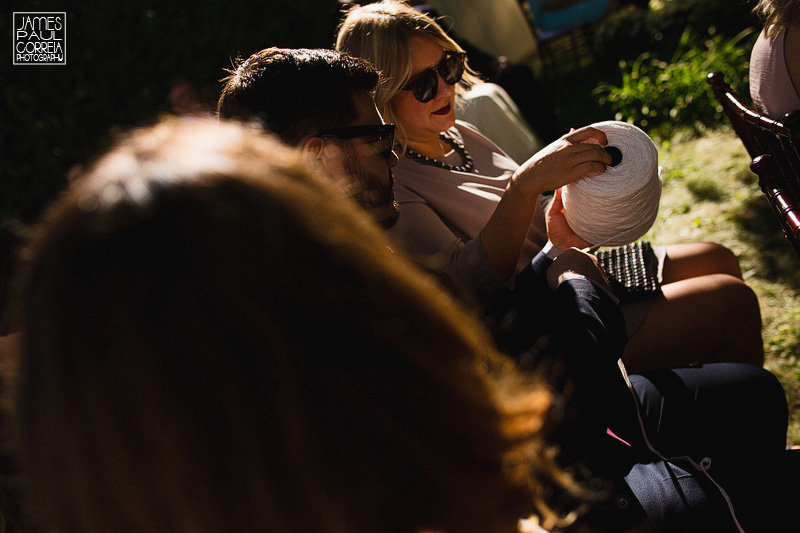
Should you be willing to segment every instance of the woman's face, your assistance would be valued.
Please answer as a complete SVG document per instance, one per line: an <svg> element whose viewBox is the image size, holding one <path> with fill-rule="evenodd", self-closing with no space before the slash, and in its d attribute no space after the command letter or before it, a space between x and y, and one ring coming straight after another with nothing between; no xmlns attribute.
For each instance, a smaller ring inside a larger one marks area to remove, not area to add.
<svg viewBox="0 0 800 533"><path fill-rule="evenodd" d="M455 123L455 113L454 109L455 95L455 86L448 85L437 72L438 80L438 89L434 98L425 103L419 102L411 90L402 90L390 101L396 121L404 126L410 142L425 142L452 127ZM424 70L438 65L444 55L444 50L432 40L426 37L414 36L410 42L410 53L412 65L412 77Z"/></svg>

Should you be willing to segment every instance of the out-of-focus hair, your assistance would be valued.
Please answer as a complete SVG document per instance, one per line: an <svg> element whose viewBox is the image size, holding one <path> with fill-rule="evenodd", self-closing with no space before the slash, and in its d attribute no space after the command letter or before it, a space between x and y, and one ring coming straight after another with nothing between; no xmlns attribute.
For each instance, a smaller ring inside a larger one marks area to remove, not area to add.
<svg viewBox="0 0 800 533"><path fill-rule="evenodd" d="M786 28L800 24L800 1L796 0L759 0L753 11L760 16L764 23L765 33L766 37L771 38Z"/></svg>
<svg viewBox="0 0 800 533"><path fill-rule="evenodd" d="M381 72L381 81L375 93L375 99L379 110L386 121L395 123L397 127L397 140L404 152L408 138L405 128L392 111L391 101L409 81L412 73L412 63L410 53L410 42L414 35L430 39L446 51L464 52L460 45L454 40L429 16L399 0L385 0L362 6L354 5L341 21L337 32L336 49L354 56L368 59ZM456 91L461 91L481 81L468 66L461 81L456 87Z"/></svg>
<svg viewBox="0 0 800 533"><path fill-rule="evenodd" d="M297 153L242 125L214 121L173 119L129 135L95 164L48 210L25 251L20 295L23 299L22 372L19 385L18 416L23 464L44 521L62 532L150 531L413 532L424 530L472 532L514 531L517 518L540 508L547 488L566 481L550 459L542 434L552 396L536 379L520 374L510 360L496 352L481 325L432 280L387 246L381 231L361 210L308 172Z"/></svg>
<svg viewBox="0 0 800 533"><path fill-rule="evenodd" d="M25 241L27 228L21 221L11 218L0 223L0 335L6 335L17 331L17 326L12 323L14 311L9 308L13 303L10 298L9 284L16 264L18 251Z"/></svg>
<svg viewBox="0 0 800 533"><path fill-rule="evenodd" d="M326 49L287 49L274 47L259 51L237 65L224 80L217 107L217 115L221 118L233 118L241 120L259 120L264 127L290 145L296 145L320 131L350 125L357 114L353 91L373 92L379 80L378 72L366 61Z"/></svg>

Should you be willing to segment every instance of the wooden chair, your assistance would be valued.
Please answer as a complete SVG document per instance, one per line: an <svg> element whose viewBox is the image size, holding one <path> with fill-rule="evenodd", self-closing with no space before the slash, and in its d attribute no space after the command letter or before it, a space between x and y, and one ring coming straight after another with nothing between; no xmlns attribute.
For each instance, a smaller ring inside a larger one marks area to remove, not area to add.
<svg viewBox="0 0 800 533"><path fill-rule="evenodd" d="M759 186L767 198L782 227L784 233L800 259L800 183L800 110L788 113L779 121L769 118L744 102L739 96L733 93L720 72L713 72L706 77L724 111L753 161L749 167L759 178Z"/></svg>
<svg viewBox="0 0 800 533"><path fill-rule="evenodd" d="M534 18L527 0L518 0L536 43L537 52L545 77L550 73L570 68L575 65L579 66L594 60L593 39L594 26L590 23L559 31L544 31L540 29Z"/></svg>

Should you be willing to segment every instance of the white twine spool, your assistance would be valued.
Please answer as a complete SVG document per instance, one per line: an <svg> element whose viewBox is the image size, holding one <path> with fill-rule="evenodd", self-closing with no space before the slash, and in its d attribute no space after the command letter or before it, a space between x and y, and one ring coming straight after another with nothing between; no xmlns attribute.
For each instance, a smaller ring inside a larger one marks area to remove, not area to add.
<svg viewBox="0 0 800 533"><path fill-rule="evenodd" d="M615 166L609 166L602 174L581 179L562 188L562 197L566 220L574 232L583 239L595 245L620 246L628 244L642 237L652 226L658 213L661 191L661 181L657 147L646 133L634 125L617 121L607 121L591 125L605 132L610 146L618 148L622 154L622 161Z"/></svg>

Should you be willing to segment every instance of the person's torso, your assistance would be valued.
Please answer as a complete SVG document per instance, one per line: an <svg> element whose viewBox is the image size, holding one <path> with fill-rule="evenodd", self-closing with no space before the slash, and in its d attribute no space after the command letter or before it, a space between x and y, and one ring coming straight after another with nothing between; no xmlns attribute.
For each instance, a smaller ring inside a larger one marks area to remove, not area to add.
<svg viewBox="0 0 800 533"><path fill-rule="evenodd" d="M754 106L772 118L780 120L784 114L791 111L800 110L800 98L793 84L786 65L784 42L787 31L783 30L768 40L762 32L754 46L751 56L750 71L750 91Z"/></svg>
<svg viewBox="0 0 800 533"><path fill-rule="evenodd" d="M449 129L448 134L462 142L473 160L474 168L470 171L454 171L420 163L403 156L394 170L395 178L395 196L403 213L402 204L408 202L425 202L459 239L466 241L476 238L492 215L518 165L499 148L468 124L459 121L454 128ZM546 241L546 232L542 219L532 224L519 264L525 264L539 251ZM439 160L447 164L463 165L462 157L455 149Z"/></svg>

